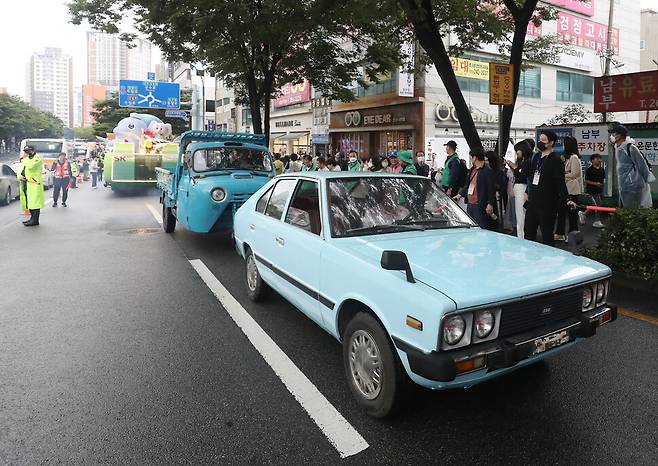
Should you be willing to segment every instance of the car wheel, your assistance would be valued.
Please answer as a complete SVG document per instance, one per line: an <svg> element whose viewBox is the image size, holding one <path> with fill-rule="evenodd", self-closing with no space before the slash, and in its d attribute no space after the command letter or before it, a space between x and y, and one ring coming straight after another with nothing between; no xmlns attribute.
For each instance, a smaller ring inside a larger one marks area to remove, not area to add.
<svg viewBox="0 0 658 466"><path fill-rule="evenodd" d="M8 187L3 201L3 205L9 205L13 199L11 191L11 187Z"/></svg>
<svg viewBox="0 0 658 466"><path fill-rule="evenodd" d="M162 225L163 229L165 233L173 233L175 229L176 223L176 219L173 214L170 207L167 207L165 202L163 200Z"/></svg>
<svg viewBox="0 0 658 466"><path fill-rule="evenodd" d="M343 357L344 367L349 387L358 402L365 410L368 415L378 418L383 418L393 413L399 406L407 387L407 377L401 362L387 334L378 321L371 314L360 312L348 323L343 340Z"/></svg>
<svg viewBox="0 0 658 466"><path fill-rule="evenodd" d="M245 276L247 288L247 293L250 299L255 302L260 302L265 298L269 290L268 286L262 279L259 273L254 254L248 247L246 251L245 270Z"/></svg>

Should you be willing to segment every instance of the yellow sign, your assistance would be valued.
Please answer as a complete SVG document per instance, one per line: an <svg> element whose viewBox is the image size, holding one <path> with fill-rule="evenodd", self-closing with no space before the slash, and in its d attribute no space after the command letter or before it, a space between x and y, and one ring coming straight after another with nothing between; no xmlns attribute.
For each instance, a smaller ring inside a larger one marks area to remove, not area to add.
<svg viewBox="0 0 658 466"><path fill-rule="evenodd" d="M476 79L481 80L489 80L489 63L485 62L479 61L456 57L450 57L451 64L456 76Z"/></svg>
<svg viewBox="0 0 658 466"><path fill-rule="evenodd" d="M514 102L514 72L513 65L509 64L493 63L489 63L489 101L491 105L512 105Z"/></svg>

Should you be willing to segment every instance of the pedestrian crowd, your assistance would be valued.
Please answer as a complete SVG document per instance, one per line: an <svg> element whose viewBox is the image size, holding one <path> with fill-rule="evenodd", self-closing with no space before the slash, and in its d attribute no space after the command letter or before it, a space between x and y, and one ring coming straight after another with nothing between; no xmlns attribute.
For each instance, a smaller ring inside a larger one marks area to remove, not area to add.
<svg viewBox="0 0 658 466"><path fill-rule="evenodd" d="M276 174L309 171L338 171L371 172L418 175L431 178L452 198L465 204L466 212L483 228L495 231L514 233L520 238L537 241L539 232L543 244L554 245L555 241L567 241L569 233L579 230L587 221L587 213L576 210L579 203L601 206L606 180L611 174L606 173L601 154L595 153L590 156L589 164L584 171L577 139L565 136L559 151L557 134L549 129L540 131L538 140L526 139L516 143L514 160L501 159L495 152L476 148L469 151L470 169L458 153L457 143L451 140L445 144L446 160L440 165L441 158L432 153L427 161L424 152L419 151L414 154L409 150L392 150L385 156L372 156L352 150L329 157L319 156L315 158L308 154L274 155ZM615 145L616 173L621 205L625 207L651 207L652 203L649 183L655 180L648 161L628 137L628 130L623 125L615 125L610 131L610 142ZM600 214L595 212L592 227L604 228Z"/></svg>
<svg viewBox="0 0 658 466"><path fill-rule="evenodd" d="M58 207L61 193L61 206L66 208L70 189L78 188L78 184L91 179L92 189L96 189L98 183L103 181L104 164L103 160L104 150L101 145L97 144L88 157L80 158L69 156L65 152L61 152L58 157L50 166L50 170L53 174L53 202L52 207ZM21 156L18 177L20 184L20 199L23 212L30 215L29 219L22 223L26 226L37 226L40 222L40 211L45 205L43 180L44 166L44 161L31 145L26 145Z"/></svg>

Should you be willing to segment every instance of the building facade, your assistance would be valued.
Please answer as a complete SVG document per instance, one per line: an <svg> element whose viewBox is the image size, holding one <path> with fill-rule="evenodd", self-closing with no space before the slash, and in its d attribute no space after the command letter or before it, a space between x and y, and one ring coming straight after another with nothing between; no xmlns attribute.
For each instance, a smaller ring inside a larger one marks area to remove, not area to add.
<svg viewBox="0 0 658 466"><path fill-rule="evenodd" d="M658 69L658 9L645 9L641 11L640 36L640 57L641 69L645 71ZM658 111L649 111L640 116L640 121L648 123L651 122L658 122Z"/></svg>
<svg viewBox="0 0 658 466"><path fill-rule="evenodd" d="M72 76L72 57L63 54L61 49L47 47L42 53L34 53L31 57L27 69L27 100L35 107L55 115L63 121L65 126L72 127L74 123L74 116Z"/></svg>
<svg viewBox="0 0 658 466"><path fill-rule="evenodd" d="M93 125L95 121L91 112L94 111L94 105L96 101L107 99L107 90L104 85L94 84L86 84L82 86L81 104L82 114L82 126L88 126Z"/></svg>
<svg viewBox="0 0 658 466"><path fill-rule="evenodd" d="M152 47L150 42L138 38L133 41L133 47L129 48L125 42L121 41L118 35L91 31L87 35L87 84L99 84L106 87L111 92L116 92L119 87L119 81L125 79L146 80L148 71L151 71Z"/></svg>

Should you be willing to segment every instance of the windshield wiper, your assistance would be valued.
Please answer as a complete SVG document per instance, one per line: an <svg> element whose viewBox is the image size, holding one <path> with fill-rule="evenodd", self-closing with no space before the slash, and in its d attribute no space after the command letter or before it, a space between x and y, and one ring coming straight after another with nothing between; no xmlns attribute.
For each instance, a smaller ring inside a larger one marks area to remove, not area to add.
<svg viewBox="0 0 658 466"><path fill-rule="evenodd" d="M424 231L425 229L419 226L411 225L393 224L388 225L377 225L373 226L356 228L347 230L348 235L355 233L384 233L389 232L412 231Z"/></svg>
<svg viewBox="0 0 658 466"><path fill-rule="evenodd" d="M465 222L452 221L444 219L422 219L420 220L412 220L404 221L400 220L393 223L396 225L434 225L438 224L443 226L437 228L459 228L463 227L468 228L474 226Z"/></svg>
<svg viewBox="0 0 658 466"><path fill-rule="evenodd" d="M270 173L270 172L254 170L250 170L250 174L257 176L260 176L269 177Z"/></svg>

